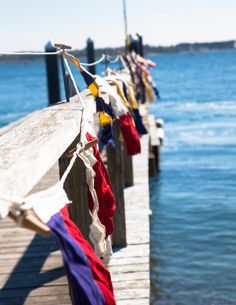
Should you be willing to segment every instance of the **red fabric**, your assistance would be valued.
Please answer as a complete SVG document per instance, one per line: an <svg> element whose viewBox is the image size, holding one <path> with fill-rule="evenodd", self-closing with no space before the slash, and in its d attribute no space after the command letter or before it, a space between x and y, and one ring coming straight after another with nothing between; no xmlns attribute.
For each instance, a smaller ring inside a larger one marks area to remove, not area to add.
<svg viewBox="0 0 236 305"><path fill-rule="evenodd" d="M99 207L98 216L101 222L106 228L106 237L112 234L114 225L113 222L113 217L116 206L115 200L110 181L107 171L104 165L99 152L97 148L93 146L93 151L94 155L97 160L96 164L93 166L93 170L94 170L96 174L95 179L95 189L98 197ZM88 190L88 202L90 210L92 211L94 205L92 197ZM96 139L88 133L86 135L88 141Z"/></svg>
<svg viewBox="0 0 236 305"><path fill-rule="evenodd" d="M155 68L156 66L155 62L154 62L149 59L145 59L147 58L141 57L139 54L138 58L138 62L146 66L148 66L152 68Z"/></svg>
<svg viewBox="0 0 236 305"><path fill-rule="evenodd" d="M131 115L130 115L128 111L127 113L118 118L118 122L123 136L127 151L128 156L129 155L133 155L137 154L141 152L140 138L138 133L134 125Z"/></svg>
<svg viewBox="0 0 236 305"><path fill-rule="evenodd" d="M89 263L93 276L93 277L103 294L107 305L116 305L110 274L108 270L104 266L100 260L96 255L90 244L86 241L81 233L78 229L74 222L69 217L68 205L66 205L60 212L63 217L65 225L69 234L79 245L88 259Z"/></svg>

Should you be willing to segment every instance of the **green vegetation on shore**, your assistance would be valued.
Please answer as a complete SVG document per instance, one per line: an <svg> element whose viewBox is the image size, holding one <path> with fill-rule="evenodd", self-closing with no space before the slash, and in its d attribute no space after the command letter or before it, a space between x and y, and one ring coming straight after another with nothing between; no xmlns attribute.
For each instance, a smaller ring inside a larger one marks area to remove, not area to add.
<svg viewBox="0 0 236 305"><path fill-rule="evenodd" d="M229 40L231 41L216 42L194 43L181 43L176 45L170 46L158 46L144 45L144 54L157 53L164 53L187 52L191 52L208 51L215 50L236 49L236 40ZM23 56L14 56L14 57L6 55L0 55L0 62L8 62L23 61L25 62L35 60L39 60L43 56L30 56L30 55L22 57ZM98 57L105 53L115 57L119 53L124 52L124 47L118 47L114 48L108 47L106 48L99 48L95 50L97 57ZM71 53L76 56L82 57L86 56L86 48L81 50L73 50Z"/></svg>

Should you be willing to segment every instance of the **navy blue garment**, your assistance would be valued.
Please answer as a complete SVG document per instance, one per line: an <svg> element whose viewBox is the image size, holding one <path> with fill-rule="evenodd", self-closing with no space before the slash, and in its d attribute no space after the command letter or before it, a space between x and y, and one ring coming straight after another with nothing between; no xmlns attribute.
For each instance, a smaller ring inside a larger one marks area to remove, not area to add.
<svg viewBox="0 0 236 305"><path fill-rule="evenodd" d="M81 70L81 75L82 75L87 86L91 85L93 83L95 79L95 77L91 75L91 74L84 70L82 72Z"/></svg>
<svg viewBox="0 0 236 305"><path fill-rule="evenodd" d="M143 135L148 133L144 125L143 124L142 119L139 112L139 109L133 109L134 117L135 125L137 130L140 135Z"/></svg>
<svg viewBox="0 0 236 305"><path fill-rule="evenodd" d="M115 145L114 136L112 124L109 124L107 125L103 127L102 126L101 137L101 142L103 146L104 146L108 145L113 147L114 149L115 147Z"/></svg>
<svg viewBox="0 0 236 305"><path fill-rule="evenodd" d="M114 118L114 114L112 108L106 103L102 97L98 96L96 97L95 98L96 104L96 108L97 112L104 112L111 116L113 118Z"/></svg>

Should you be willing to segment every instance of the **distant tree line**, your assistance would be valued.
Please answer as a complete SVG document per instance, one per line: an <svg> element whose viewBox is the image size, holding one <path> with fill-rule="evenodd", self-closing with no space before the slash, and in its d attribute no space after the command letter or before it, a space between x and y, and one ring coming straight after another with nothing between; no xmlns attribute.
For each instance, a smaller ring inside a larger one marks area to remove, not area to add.
<svg viewBox="0 0 236 305"><path fill-rule="evenodd" d="M185 52L208 51L215 50L236 49L236 43L235 39L230 41L216 42L194 43L181 43L176 45L170 46L158 46L144 45L144 54L157 53L164 53ZM25 62L34 60L38 60L42 59L42 56L23 56L25 57L17 56L11 57L3 54L0 58L0 62L6 62L21 61ZM111 56L115 56L120 53L124 51L124 47L118 47L114 48L108 47L106 48L99 48L95 49L97 58L104 54L108 54ZM86 50L85 48L81 50L72 50L73 55L80 57L86 57Z"/></svg>

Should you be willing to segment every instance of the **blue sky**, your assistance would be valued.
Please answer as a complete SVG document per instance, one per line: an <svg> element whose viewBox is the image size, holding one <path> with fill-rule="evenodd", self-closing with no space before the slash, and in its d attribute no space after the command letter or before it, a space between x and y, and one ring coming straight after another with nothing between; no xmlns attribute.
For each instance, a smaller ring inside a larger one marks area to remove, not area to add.
<svg viewBox="0 0 236 305"><path fill-rule="evenodd" d="M98 1L92 0L88 1L76 0L0 0L0 51L31 50L42 50L47 40L69 43L75 48L84 48L86 39L90 36L94 39L96 47L119 46L124 43L124 33L122 0L102 0ZM127 0L128 28L130 33L140 32L144 38L144 43L155 45L169 45L181 42L210 41L236 39L236 0Z"/></svg>

